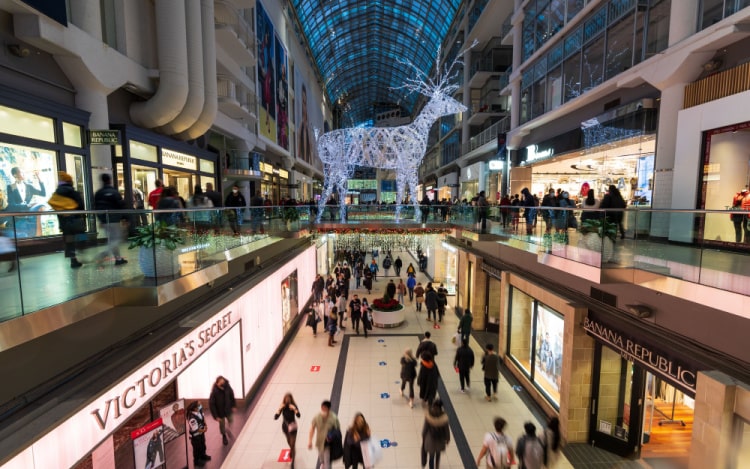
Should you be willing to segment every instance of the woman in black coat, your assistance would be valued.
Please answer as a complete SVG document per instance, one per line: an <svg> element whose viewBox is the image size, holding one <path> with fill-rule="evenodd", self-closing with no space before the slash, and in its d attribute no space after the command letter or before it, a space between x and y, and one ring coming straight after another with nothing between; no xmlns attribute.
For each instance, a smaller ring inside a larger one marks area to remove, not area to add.
<svg viewBox="0 0 750 469"><path fill-rule="evenodd" d="M78 268L83 265L77 259L75 247L75 240L76 236L85 233L86 221L85 215L58 215L60 229L62 233L65 246L65 257L70 258L71 268ZM84 203L81 195L73 186L73 179L68 173L62 171L58 172L59 185L49 203L56 210L84 210Z"/></svg>
<svg viewBox="0 0 750 469"><path fill-rule="evenodd" d="M409 385L409 404L412 409L413 407L414 393L414 381L417 375L416 369L417 363L416 359L413 354L411 349L407 348L400 360L401 368L400 377L402 381L400 390L402 397L404 394L404 390L407 384Z"/></svg>
<svg viewBox="0 0 750 469"><path fill-rule="evenodd" d="M621 194L615 185L610 185L608 191L602 199L599 207L603 209L619 209L614 211L605 211L605 217L608 222L617 224L622 240L625 236L625 232L623 224L624 210L627 205Z"/></svg>
<svg viewBox="0 0 750 469"><path fill-rule="evenodd" d="M432 353L426 351L421 354L421 365L417 381L417 383L420 389L419 394L419 398L431 405L435 399L437 392L439 373L437 365L434 361Z"/></svg>

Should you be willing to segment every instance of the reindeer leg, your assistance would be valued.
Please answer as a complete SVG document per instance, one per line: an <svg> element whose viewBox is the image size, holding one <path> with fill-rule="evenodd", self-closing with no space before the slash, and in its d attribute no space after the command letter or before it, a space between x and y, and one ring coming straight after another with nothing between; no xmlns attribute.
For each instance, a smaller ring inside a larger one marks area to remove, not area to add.
<svg viewBox="0 0 750 469"><path fill-rule="evenodd" d="M402 206L407 182L407 178L406 171L405 171L397 167L396 172L397 192L396 209L396 213L395 217L397 221L400 221L401 217Z"/></svg>
<svg viewBox="0 0 750 469"><path fill-rule="evenodd" d="M324 182L324 189L320 199L318 203L318 211L316 219L316 223L320 223L322 217L326 207L326 203L330 196L332 192L333 186L333 177L325 177ZM332 169L329 164L329 173Z"/></svg>
<svg viewBox="0 0 750 469"><path fill-rule="evenodd" d="M408 182L410 199L413 207L414 207L415 221L419 223L421 220L421 211L418 203L416 194L418 183L418 171L416 167L409 167L403 170L406 176L406 182Z"/></svg>

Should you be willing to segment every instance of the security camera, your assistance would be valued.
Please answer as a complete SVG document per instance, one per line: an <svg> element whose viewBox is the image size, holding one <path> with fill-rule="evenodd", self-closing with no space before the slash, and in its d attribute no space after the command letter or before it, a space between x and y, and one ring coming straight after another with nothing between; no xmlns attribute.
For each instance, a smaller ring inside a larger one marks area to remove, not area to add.
<svg viewBox="0 0 750 469"><path fill-rule="evenodd" d="M652 309L646 305L638 304L631 304L626 306L627 310L633 314L640 318L649 318L653 313Z"/></svg>

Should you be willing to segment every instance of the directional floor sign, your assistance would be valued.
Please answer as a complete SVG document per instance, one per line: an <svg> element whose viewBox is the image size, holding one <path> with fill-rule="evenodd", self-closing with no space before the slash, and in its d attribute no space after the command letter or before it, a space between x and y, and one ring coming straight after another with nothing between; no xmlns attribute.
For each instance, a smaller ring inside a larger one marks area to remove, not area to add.
<svg viewBox="0 0 750 469"><path fill-rule="evenodd" d="M316 365L312 365L310 369L311 372L319 372L320 368L320 366Z"/></svg>
<svg viewBox="0 0 750 469"><path fill-rule="evenodd" d="M381 393L380 395L381 399L388 399L390 397L389 393L385 392L387 393Z"/></svg>
<svg viewBox="0 0 750 469"><path fill-rule="evenodd" d="M290 449L283 449L280 453L280 454L277 461L280 462L292 462Z"/></svg>
<svg viewBox="0 0 750 469"><path fill-rule="evenodd" d="M386 362L384 361L380 361L379 364L379 366L386 366Z"/></svg>
<svg viewBox="0 0 750 469"><path fill-rule="evenodd" d="M441 328L439 324L435 323L433 326L434 329L439 329Z"/></svg>
<svg viewBox="0 0 750 469"><path fill-rule="evenodd" d="M383 339L378 339L378 343L383 343L386 341Z"/></svg>
<svg viewBox="0 0 750 469"><path fill-rule="evenodd" d="M397 442L388 440L389 439L382 439L384 440L380 440L380 444L381 448L386 448L399 446L397 444Z"/></svg>

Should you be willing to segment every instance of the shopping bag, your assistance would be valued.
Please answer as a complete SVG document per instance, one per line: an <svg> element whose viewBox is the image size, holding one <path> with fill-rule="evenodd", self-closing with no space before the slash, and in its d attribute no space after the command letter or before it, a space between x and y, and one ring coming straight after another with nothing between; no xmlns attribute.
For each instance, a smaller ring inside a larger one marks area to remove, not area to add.
<svg viewBox="0 0 750 469"><path fill-rule="evenodd" d="M381 447L379 444L379 440L372 435L369 439L361 441L360 444L362 455L363 464L366 469L372 468L381 461L383 456Z"/></svg>

